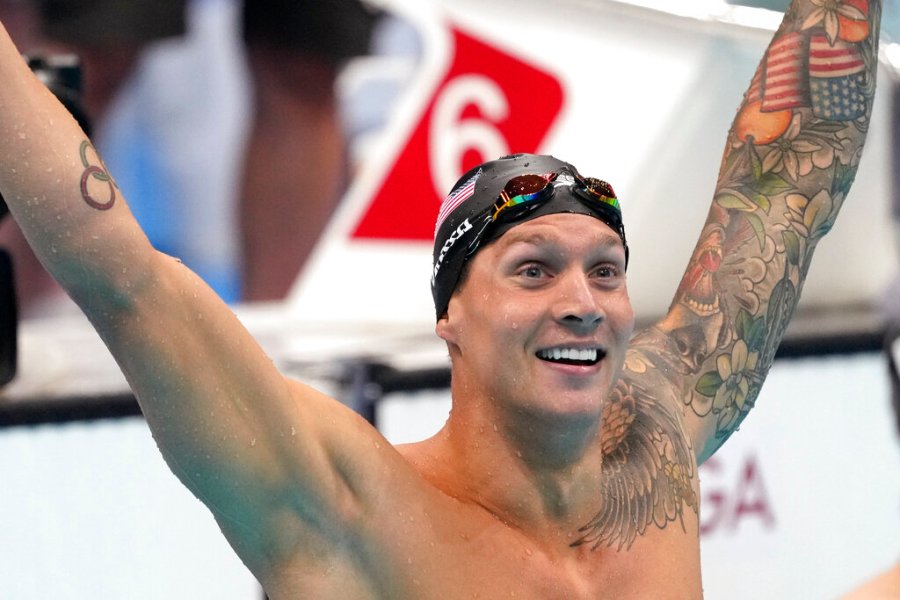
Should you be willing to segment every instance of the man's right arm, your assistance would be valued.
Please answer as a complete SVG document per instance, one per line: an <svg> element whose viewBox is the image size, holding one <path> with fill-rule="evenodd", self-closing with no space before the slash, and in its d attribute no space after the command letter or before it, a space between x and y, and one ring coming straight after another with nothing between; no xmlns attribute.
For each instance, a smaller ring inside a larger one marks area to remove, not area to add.
<svg viewBox="0 0 900 600"><path fill-rule="evenodd" d="M48 90L32 74L0 26L0 192L42 263L81 307L112 352L136 394L159 447L174 473L211 508L246 562L257 572L271 566L280 550L296 552L301 529L339 535L341 524L352 522L352 514L366 498L377 494L401 460L362 419L335 401L299 383L285 380L228 308L201 280L175 259L155 251L131 215L121 193L86 136ZM300 529L285 526L284 515L294 515Z"/></svg>

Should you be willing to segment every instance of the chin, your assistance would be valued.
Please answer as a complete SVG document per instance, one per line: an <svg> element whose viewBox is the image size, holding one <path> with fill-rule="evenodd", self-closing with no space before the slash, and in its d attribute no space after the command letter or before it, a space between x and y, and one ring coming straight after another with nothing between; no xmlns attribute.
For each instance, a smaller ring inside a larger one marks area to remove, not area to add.
<svg viewBox="0 0 900 600"><path fill-rule="evenodd" d="M557 421L570 423L580 421L599 421L602 413L603 396L594 389L593 393L581 392L575 393L571 392L551 392L534 405L529 407L521 407L523 412L540 421Z"/></svg>

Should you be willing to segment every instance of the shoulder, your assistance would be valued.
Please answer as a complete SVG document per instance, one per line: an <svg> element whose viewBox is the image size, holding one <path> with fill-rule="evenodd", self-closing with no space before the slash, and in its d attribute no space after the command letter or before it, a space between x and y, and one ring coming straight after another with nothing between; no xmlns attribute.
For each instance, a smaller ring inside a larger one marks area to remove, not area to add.
<svg viewBox="0 0 900 600"><path fill-rule="evenodd" d="M900 561L892 567L873 578L841 598L841 600L895 600L900 599Z"/></svg>
<svg viewBox="0 0 900 600"><path fill-rule="evenodd" d="M682 344L677 337L671 336L654 326L643 330L636 334L629 345L622 372L613 395L613 401L622 396L633 398L635 414L644 420L665 421L674 434L686 435L684 416L687 399L690 395L690 378L695 370L690 344Z"/></svg>
<svg viewBox="0 0 900 600"><path fill-rule="evenodd" d="M694 464L690 437L686 429L684 417L683 392L679 383L677 358L671 355L645 351L639 340L629 348L622 374L604 406L601 429L601 437L605 457L614 455L622 450L622 444L633 445L650 441L660 443L669 448L672 458L688 467Z"/></svg>
<svg viewBox="0 0 900 600"><path fill-rule="evenodd" d="M638 348L630 348L622 375L603 407L600 441L602 447L604 502L601 510L590 523L581 529L582 537L577 543L600 547L630 548L636 539L654 528L664 529L671 523L679 523L683 529L686 514L691 513L696 517L699 512L699 486L696 461L690 439L686 432L677 387L663 374L670 366L657 364L652 355L643 354Z"/></svg>

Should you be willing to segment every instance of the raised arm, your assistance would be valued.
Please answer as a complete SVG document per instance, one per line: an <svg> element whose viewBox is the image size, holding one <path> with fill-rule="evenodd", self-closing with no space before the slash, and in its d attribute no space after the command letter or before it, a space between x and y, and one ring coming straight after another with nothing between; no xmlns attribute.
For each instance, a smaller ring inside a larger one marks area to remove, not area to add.
<svg viewBox="0 0 900 600"><path fill-rule="evenodd" d="M269 564L313 539L302 532L336 533L348 508L380 480L374 475L385 454L372 451L380 439L375 431L340 404L300 384L284 379L227 307L201 281L175 259L156 252L133 219L115 183L83 132L25 65L4 30L0 29L0 192L44 265L82 308L112 352L136 394L160 449L175 474L212 509L229 538L258 576Z"/></svg>
<svg viewBox="0 0 900 600"><path fill-rule="evenodd" d="M695 452L701 461L711 455L738 426L753 406L797 302L817 243L833 224L854 179L869 124L875 85L881 0L794 0L759 66L729 133L711 209L675 298L665 318L636 339L629 364L640 370L646 366L665 374L679 402L683 403Z"/></svg>

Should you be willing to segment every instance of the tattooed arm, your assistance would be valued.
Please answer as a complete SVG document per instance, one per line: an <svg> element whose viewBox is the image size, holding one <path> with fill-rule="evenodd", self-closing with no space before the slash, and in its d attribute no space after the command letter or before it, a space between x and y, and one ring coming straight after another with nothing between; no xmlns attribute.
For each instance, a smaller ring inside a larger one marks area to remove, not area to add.
<svg viewBox="0 0 900 600"><path fill-rule="evenodd" d="M686 424L699 461L709 457L739 425L753 406L798 299L816 244L834 223L856 173L871 114L876 74L880 0L794 0L759 66L730 131L710 212L670 310L662 321L636 339L629 363L639 369L652 368L677 388L676 393L687 414Z"/></svg>

